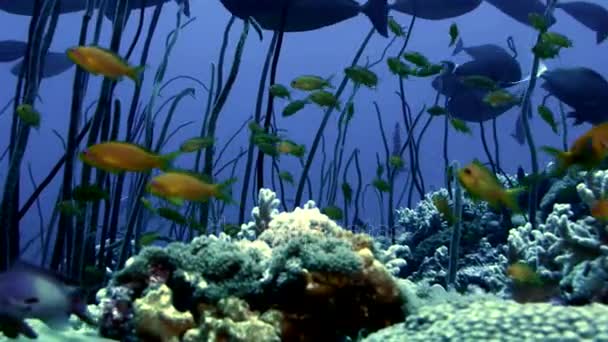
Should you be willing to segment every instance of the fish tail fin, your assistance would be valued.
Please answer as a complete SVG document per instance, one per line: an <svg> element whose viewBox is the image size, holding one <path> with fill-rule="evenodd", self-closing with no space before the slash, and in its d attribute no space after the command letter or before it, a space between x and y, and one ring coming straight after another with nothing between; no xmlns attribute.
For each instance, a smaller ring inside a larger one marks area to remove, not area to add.
<svg viewBox="0 0 608 342"><path fill-rule="evenodd" d="M231 197L229 189L231 185L235 183L237 180L237 178L232 178L216 185L217 186L217 190L215 196L218 200L220 200L229 204L236 204L236 200L235 202Z"/></svg>
<svg viewBox="0 0 608 342"><path fill-rule="evenodd" d="M563 175L568 167L572 164L571 157L571 153L567 151L562 151L556 148L548 146L544 146L540 148L544 152L554 157L556 161L556 169L552 172L551 177L559 177Z"/></svg>
<svg viewBox="0 0 608 342"><path fill-rule="evenodd" d="M166 171L172 168L172 164L175 159L182 154L180 151L176 151L163 155L159 156L160 165L159 167L162 171Z"/></svg>
<svg viewBox="0 0 608 342"><path fill-rule="evenodd" d="M373 25L380 35L384 37L388 37L388 9L389 11L387 0L368 0L368 2L362 6L362 12L369 18Z"/></svg>
<svg viewBox="0 0 608 342"><path fill-rule="evenodd" d="M71 313L75 315L79 318L84 322L90 325L96 325L97 323L90 315L87 308L87 304L85 299L87 294L86 290L78 288L79 289L74 289L69 292L70 306Z"/></svg>
<svg viewBox="0 0 608 342"><path fill-rule="evenodd" d="M509 189L505 191L505 195L503 199L503 205L514 213L518 213L522 212L522 210L518 203L519 203L518 198L527 189L524 187L517 187L515 188Z"/></svg>
<svg viewBox="0 0 608 342"><path fill-rule="evenodd" d="M454 56L460 53L464 50L464 43L462 39L463 38L458 38L458 39L455 45L454 49L452 53L452 56Z"/></svg>
<svg viewBox="0 0 608 342"><path fill-rule="evenodd" d="M598 30L596 33L596 44L601 44L607 37L608 39L608 32L602 31L603 30Z"/></svg>
<svg viewBox="0 0 608 342"><path fill-rule="evenodd" d="M136 83L136 87L140 87L141 86L142 78L143 73L146 67L147 66L141 65L143 66L138 66L133 68L129 71L128 76L131 79Z"/></svg>
<svg viewBox="0 0 608 342"><path fill-rule="evenodd" d="M574 126L578 126L585 122L584 119L584 115L579 112L575 110L576 111L569 112L567 115L568 118L573 118L575 121L573 123Z"/></svg>

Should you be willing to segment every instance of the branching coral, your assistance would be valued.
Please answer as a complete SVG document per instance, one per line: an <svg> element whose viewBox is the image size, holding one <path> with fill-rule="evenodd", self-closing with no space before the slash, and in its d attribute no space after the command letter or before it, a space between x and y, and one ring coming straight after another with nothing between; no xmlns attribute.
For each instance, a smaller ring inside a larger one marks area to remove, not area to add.
<svg viewBox="0 0 608 342"><path fill-rule="evenodd" d="M527 225L511 230L509 238L510 255L512 259L518 258L533 266L542 277L554 280L560 280L561 295L570 303L586 303L592 301L608 301L608 235L606 231L605 224L588 215L577 220L569 204L556 204L553 211L548 217L546 223L540 225L536 231ZM577 186L577 190L584 203L593 206L596 200L603 197L608 179L608 174L604 170L586 175L587 183L582 183Z"/></svg>
<svg viewBox="0 0 608 342"><path fill-rule="evenodd" d="M280 201L272 190L263 188L259 190L258 201L258 205L252 209L251 215L253 220L246 224L241 225L241 231L238 233L237 238L244 239L254 240L257 236L268 228L268 224L272 221L273 217L279 213L278 208L280 205Z"/></svg>

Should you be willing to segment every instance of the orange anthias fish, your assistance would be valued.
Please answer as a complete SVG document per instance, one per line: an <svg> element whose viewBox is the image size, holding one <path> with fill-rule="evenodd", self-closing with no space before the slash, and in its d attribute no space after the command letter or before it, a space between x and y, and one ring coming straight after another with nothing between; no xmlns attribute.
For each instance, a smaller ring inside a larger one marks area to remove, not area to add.
<svg viewBox="0 0 608 342"><path fill-rule="evenodd" d="M123 77L127 77L131 79L139 86L141 81L141 74L146 67L140 66L135 67L131 66L122 58L111 51L106 49L94 46L76 46L68 49L66 53L69 59L88 72L97 75L102 75L114 80L118 80Z"/></svg>
<svg viewBox="0 0 608 342"><path fill-rule="evenodd" d="M541 277L534 269L524 262L517 262L510 265L507 269L507 274L512 281L511 288L513 299L519 303L542 302L547 302L553 297L559 294L559 283L554 281L544 281Z"/></svg>
<svg viewBox="0 0 608 342"><path fill-rule="evenodd" d="M160 169L165 170L169 168L172 160L180 154L178 152L165 155L159 155L148 151L143 148L133 144L121 142L105 142L88 147L79 157L84 163L108 172L117 173L126 171L137 172L142 172L154 169Z"/></svg>
<svg viewBox="0 0 608 342"><path fill-rule="evenodd" d="M458 171L458 178L460 183L474 199L480 199L486 201L492 207L497 209L502 207L506 207L515 212L521 212L517 200L518 195L523 190L522 188L506 189L502 186L494 174L478 161L475 160Z"/></svg>
<svg viewBox="0 0 608 342"><path fill-rule="evenodd" d="M542 147L544 151L556 157L558 166L556 174L561 175L569 167L573 165L577 165L587 170L597 167L608 155L608 122L593 127L584 134L574 141L569 151L563 151L550 147Z"/></svg>
<svg viewBox="0 0 608 342"><path fill-rule="evenodd" d="M596 219L604 222L608 221L608 199L602 198L595 203L591 209L591 215Z"/></svg>
<svg viewBox="0 0 608 342"><path fill-rule="evenodd" d="M197 176L186 172L173 171L165 173L153 178L147 186L147 191L156 196L166 199L175 204L181 204L184 200L200 202L208 201L212 197L227 202L231 202L230 196L224 192L226 187L235 182L232 179L223 183L217 184L208 183Z"/></svg>

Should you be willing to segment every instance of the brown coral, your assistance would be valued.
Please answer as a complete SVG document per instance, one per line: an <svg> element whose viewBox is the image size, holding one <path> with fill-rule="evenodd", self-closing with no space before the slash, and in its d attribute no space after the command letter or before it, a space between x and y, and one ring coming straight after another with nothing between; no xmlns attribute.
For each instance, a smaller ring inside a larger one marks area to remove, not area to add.
<svg viewBox="0 0 608 342"><path fill-rule="evenodd" d="M172 305L172 291L164 284L156 288L148 290L144 297L138 299L134 302L135 320L136 331L140 339L144 341L179 342L182 335L188 330L194 327L194 320L190 312L180 312Z"/></svg>
<svg viewBox="0 0 608 342"><path fill-rule="evenodd" d="M312 341L327 340L341 335L356 336L361 329L373 331L404 320L403 301L399 290L394 280L381 263L375 259L369 249L363 249L358 252L364 263L364 268L362 272L350 275L313 272L306 274L307 285L300 296L293 296L288 306L281 308L285 317L283 322L282 335L283 341Z"/></svg>

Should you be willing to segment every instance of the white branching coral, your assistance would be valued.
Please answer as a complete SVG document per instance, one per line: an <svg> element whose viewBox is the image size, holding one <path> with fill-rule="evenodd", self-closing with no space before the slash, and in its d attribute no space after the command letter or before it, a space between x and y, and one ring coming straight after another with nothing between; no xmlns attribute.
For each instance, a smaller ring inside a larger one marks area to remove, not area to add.
<svg viewBox="0 0 608 342"><path fill-rule="evenodd" d="M252 240L256 239L259 234L268 228L268 225L275 215L280 214L278 209L281 203L274 192L272 190L263 188L259 190L258 201L258 206L253 208L251 214L253 221L241 225L241 229L237 236L238 238Z"/></svg>

